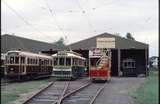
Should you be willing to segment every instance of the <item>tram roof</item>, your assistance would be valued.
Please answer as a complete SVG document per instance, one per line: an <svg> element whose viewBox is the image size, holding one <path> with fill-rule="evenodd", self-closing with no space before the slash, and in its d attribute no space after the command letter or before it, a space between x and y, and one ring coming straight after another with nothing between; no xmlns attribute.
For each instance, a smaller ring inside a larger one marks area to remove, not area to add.
<svg viewBox="0 0 160 104"><path fill-rule="evenodd" d="M43 54L34 53L25 51L14 50L12 51L8 51L7 54L13 52L19 53L19 55L24 56L35 57L48 58L52 59L52 57L47 55Z"/></svg>
<svg viewBox="0 0 160 104"><path fill-rule="evenodd" d="M85 60L85 58L80 56L81 55L77 53L72 51L67 51L63 54L61 54L57 53L52 55L52 57L62 57L66 56L69 57L73 57Z"/></svg>

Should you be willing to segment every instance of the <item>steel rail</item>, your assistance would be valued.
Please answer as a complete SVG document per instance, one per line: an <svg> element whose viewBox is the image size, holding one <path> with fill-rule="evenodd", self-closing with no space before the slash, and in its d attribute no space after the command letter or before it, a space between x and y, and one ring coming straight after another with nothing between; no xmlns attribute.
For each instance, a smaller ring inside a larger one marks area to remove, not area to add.
<svg viewBox="0 0 160 104"><path fill-rule="evenodd" d="M93 98L89 104L93 104L95 100L100 93L104 88L106 85L106 84L100 88L97 92L96 94Z"/></svg>
<svg viewBox="0 0 160 104"><path fill-rule="evenodd" d="M61 95L60 99L55 103L57 104L61 104L61 102L69 86L70 82L68 82L64 89L62 94Z"/></svg>
<svg viewBox="0 0 160 104"><path fill-rule="evenodd" d="M39 94L44 91L48 88L54 84L54 82L49 83L46 87L45 87L30 97L25 101L21 104L26 104L32 99Z"/></svg>
<svg viewBox="0 0 160 104"><path fill-rule="evenodd" d="M93 83L87 83L87 84L71 92L67 94L62 98L60 103L58 104L63 104L63 100L68 97L69 97L73 94L76 93L81 90L91 85ZM96 96L93 96L88 104L94 104L94 102L99 94L100 94L103 89L104 89L106 85L105 83L102 87L98 88L98 90L95 95Z"/></svg>
<svg viewBox="0 0 160 104"><path fill-rule="evenodd" d="M75 93L81 90L90 85L91 85L91 82L88 83L78 88L67 94L63 96L59 103L56 104L62 104L62 101L66 98Z"/></svg>
<svg viewBox="0 0 160 104"><path fill-rule="evenodd" d="M61 104L64 98L68 97L70 95L79 91L80 90L81 90L91 84L91 81L90 83L86 82L88 83L84 85L79 87L80 88L77 88L74 90L66 94L66 93L69 88L70 82L68 82L65 86L63 91L61 95L60 96L60 97L57 101L52 103L53 104ZM30 97L25 101L21 104L26 104L37 96L44 91L48 89L47 88L51 87L55 82L52 82L50 83L45 87Z"/></svg>

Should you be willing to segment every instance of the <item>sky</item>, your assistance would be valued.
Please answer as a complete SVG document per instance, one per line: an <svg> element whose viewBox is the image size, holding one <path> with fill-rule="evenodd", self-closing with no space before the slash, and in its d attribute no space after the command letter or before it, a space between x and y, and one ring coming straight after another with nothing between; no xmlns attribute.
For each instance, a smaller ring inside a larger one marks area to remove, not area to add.
<svg viewBox="0 0 160 104"><path fill-rule="evenodd" d="M105 33L105 32L125 37L126 33L130 32L135 39L135 40L149 44L149 56L158 56L158 41L159 36L158 29L158 0L1 0L1 34L13 34L17 36L51 43L57 41L62 36L65 40L65 44L70 44L100 34Z"/></svg>

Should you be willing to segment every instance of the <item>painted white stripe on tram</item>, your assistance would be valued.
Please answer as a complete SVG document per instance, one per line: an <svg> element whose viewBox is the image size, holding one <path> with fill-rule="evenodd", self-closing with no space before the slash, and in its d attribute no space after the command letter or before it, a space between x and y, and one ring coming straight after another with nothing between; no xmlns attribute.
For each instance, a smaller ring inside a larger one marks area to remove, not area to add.
<svg viewBox="0 0 160 104"><path fill-rule="evenodd" d="M63 69L53 68L53 71L71 71L72 69L71 68L67 69Z"/></svg>

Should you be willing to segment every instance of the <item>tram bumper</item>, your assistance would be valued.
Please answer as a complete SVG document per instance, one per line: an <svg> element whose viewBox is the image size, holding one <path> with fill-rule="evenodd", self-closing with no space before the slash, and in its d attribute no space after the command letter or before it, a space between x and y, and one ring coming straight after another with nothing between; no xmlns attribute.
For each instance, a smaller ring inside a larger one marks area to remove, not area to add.
<svg viewBox="0 0 160 104"><path fill-rule="evenodd" d="M72 69L53 69L53 73L52 76L56 78L71 78L72 77L71 70Z"/></svg>

